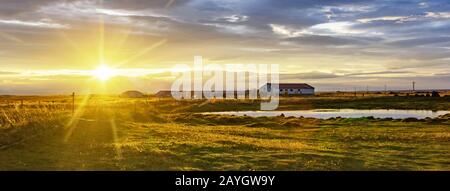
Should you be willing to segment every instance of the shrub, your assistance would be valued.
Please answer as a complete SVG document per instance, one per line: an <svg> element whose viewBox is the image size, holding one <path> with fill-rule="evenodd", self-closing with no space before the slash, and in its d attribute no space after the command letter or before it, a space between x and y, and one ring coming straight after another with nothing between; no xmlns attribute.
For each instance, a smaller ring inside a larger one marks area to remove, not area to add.
<svg viewBox="0 0 450 191"><path fill-rule="evenodd" d="M431 96L434 97L440 97L440 94L436 91L432 91L432 92Z"/></svg>

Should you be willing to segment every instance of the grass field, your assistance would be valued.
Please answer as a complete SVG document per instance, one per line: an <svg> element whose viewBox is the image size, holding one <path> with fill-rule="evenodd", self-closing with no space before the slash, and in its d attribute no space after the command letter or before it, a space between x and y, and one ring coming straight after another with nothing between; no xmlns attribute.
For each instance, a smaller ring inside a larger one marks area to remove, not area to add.
<svg viewBox="0 0 450 191"><path fill-rule="evenodd" d="M396 120L365 118L351 119L334 119L322 120L309 118L277 117L262 117L256 118L231 116L203 115L195 113L205 111L248 110L259 109L258 101L175 101L168 99L136 99L118 98L114 96L81 96L76 98L76 112L72 115L71 100L65 96L39 97L27 97L9 96L2 98L0 124L0 170L450 170L450 116L446 115L436 119L414 120ZM380 108L450 110L450 101L448 97L435 98L427 97L360 97L356 98L316 97L282 98L280 109L343 108Z"/></svg>

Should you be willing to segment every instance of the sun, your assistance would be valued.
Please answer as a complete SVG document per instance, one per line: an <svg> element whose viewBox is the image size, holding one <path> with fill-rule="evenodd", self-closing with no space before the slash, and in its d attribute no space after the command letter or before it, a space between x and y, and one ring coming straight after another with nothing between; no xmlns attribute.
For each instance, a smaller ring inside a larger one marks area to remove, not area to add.
<svg viewBox="0 0 450 191"><path fill-rule="evenodd" d="M101 64L100 66L95 69L92 73L92 75L96 77L98 79L102 81L106 81L112 77L114 77L117 73L118 72L114 69L104 64Z"/></svg>

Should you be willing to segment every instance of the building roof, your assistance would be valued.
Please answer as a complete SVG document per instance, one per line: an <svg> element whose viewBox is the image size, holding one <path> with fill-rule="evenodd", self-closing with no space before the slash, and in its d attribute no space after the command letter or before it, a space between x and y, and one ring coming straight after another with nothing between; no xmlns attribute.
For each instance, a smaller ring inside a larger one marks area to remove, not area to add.
<svg viewBox="0 0 450 191"><path fill-rule="evenodd" d="M279 84L279 89L313 89L315 88L310 85L305 83L279 83L278 86ZM268 83L268 85L271 85L271 83Z"/></svg>
<svg viewBox="0 0 450 191"><path fill-rule="evenodd" d="M157 96L171 96L171 91L169 90L162 90L158 92L154 95Z"/></svg>
<svg viewBox="0 0 450 191"><path fill-rule="evenodd" d="M121 96L124 97L144 97L144 93L137 91L131 90L133 91L127 91L122 93Z"/></svg>

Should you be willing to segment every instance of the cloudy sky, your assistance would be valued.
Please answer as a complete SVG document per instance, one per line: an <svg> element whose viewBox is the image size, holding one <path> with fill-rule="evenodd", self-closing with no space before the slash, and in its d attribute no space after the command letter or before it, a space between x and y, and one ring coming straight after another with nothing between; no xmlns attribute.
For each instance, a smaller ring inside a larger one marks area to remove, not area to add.
<svg viewBox="0 0 450 191"><path fill-rule="evenodd" d="M446 0L247 0L67 0L0 0L0 94L53 94L88 91L95 92L102 88L112 92L134 89L150 92L169 88L172 81L170 70L175 64L192 64L194 55L202 55L206 64L212 63L225 64L280 64L282 82L306 82L316 87L318 91L364 89L384 89L385 84L391 89L409 89L414 80L418 89L450 89L450 3ZM117 75L106 83L92 78L92 72L101 62L115 68Z"/></svg>

